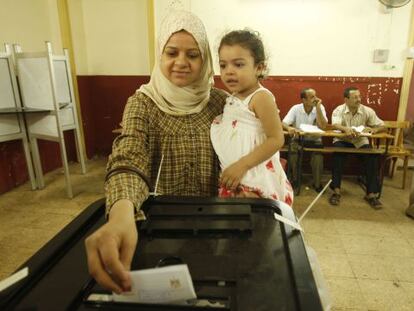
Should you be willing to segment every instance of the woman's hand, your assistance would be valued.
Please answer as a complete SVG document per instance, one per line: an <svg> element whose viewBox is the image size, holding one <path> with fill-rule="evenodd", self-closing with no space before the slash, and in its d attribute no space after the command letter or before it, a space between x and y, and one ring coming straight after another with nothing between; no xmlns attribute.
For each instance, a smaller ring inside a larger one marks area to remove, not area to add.
<svg viewBox="0 0 414 311"><path fill-rule="evenodd" d="M242 160L244 159L240 159L240 160L232 164L223 171L221 177L220 181L221 185L226 187L226 188L231 190L235 190L240 183L241 180L248 170L249 168L247 164Z"/></svg>
<svg viewBox="0 0 414 311"><path fill-rule="evenodd" d="M108 222L101 227L86 239L85 242L89 272L94 279L102 286L119 294L124 291L129 291L131 287L131 282L129 273L130 267L138 239L138 235L134 217L134 208L132 203L128 200L118 200L112 207L109 216Z"/></svg>

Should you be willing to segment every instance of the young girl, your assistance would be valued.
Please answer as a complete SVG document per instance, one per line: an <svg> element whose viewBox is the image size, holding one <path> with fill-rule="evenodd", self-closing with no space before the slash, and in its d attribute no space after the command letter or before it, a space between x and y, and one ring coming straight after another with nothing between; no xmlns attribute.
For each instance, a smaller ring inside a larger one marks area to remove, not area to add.
<svg viewBox="0 0 414 311"><path fill-rule="evenodd" d="M222 171L219 194L223 197L251 197L270 198L282 201L291 206L293 202L293 191L280 163L278 150L284 145L284 139L282 127L275 99L271 92L262 86L259 82L266 68L263 43L256 33L247 30L231 31L221 39L219 50L219 60L221 72L221 79L232 95L227 99L223 114L215 118L211 127L211 138L213 146L219 158Z"/></svg>

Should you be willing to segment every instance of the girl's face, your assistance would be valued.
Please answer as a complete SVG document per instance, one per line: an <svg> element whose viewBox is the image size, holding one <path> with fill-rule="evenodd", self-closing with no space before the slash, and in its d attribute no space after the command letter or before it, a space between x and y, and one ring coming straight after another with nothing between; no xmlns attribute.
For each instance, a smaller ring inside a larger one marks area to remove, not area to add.
<svg viewBox="0 0 414 311"><path fill-rule="evenodd" d="M181 31L173 34L169 39L164 48L161 58L161 64L160 62L161 71L168 80L175 85L181 87L187 86L196 81L200 75L202 67L202 61L201 52L198 47L197 43L192 35L185 31Z"/></svg>
<svg viewBox="0 0 414 311"><path fill-rule="evenodd" d="M239 45L223 45L219 51L219 59L221 78L225 85L231 93L236 93L242 97L246 97L258 87L258 77L264 68L262 64L255 65L254 59L249 50L244 48Z"/></svg>

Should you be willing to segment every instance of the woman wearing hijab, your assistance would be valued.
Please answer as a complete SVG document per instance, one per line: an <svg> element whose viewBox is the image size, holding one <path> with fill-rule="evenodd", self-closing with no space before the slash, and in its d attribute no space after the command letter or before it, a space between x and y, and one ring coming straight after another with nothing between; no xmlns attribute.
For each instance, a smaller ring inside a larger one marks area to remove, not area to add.
<svg viewBox="0 0 414 311"><path fill-rule="evenodd" d="M128 273L138 238L135 222L141 215L140 206L148 197L150 191L154 191L155 185L157 194L206 196L217 196L219 173L219 166L209 139L210 124L216 116L222 113L226 95L223 91L213 88L213 73L211 53L205 29L200 19L188 12L180 11L168 15L161 25L158 41L157 58L149 83L143 86L129 98L123 115L122 126L122 134L114 140L112 153L109 159L105 184L107 222L85 241L89 271L100 285L117 293L130 290L131 281Z"/></svg>

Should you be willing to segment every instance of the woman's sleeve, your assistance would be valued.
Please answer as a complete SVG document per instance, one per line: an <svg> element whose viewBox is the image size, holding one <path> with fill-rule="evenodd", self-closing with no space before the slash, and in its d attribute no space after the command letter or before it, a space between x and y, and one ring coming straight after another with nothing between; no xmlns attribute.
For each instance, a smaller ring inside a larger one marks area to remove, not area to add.
<svg viewBox="0 0 414 311"><path fill-rule="evenodd" d="M137 216L141 215L140 208L142 203L147 199L150 186L150 166L151 162L148 143L148 117L147 106L143 95L135 95L129 98L123 114L122 123L122 133L113 141L112 153L109 157L105 182L106 206L106 214L108 214L110 209L115 202L121 199L127 199L133 202Z"/></svg>

